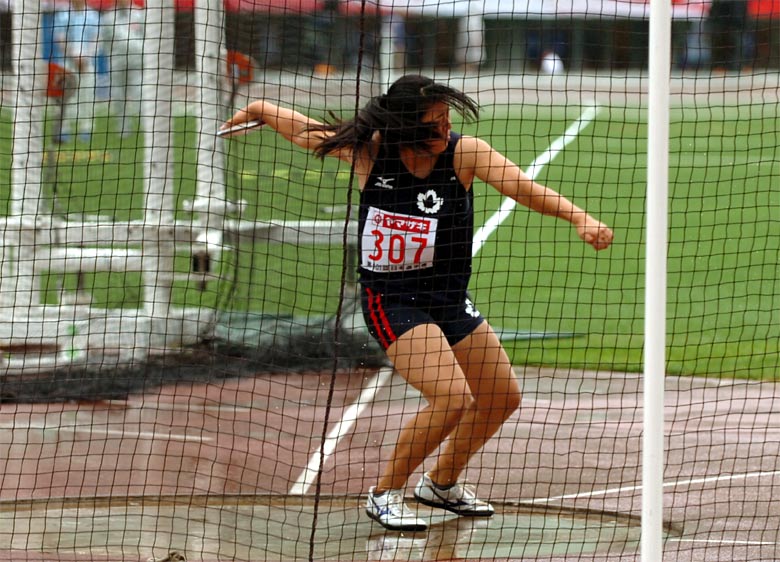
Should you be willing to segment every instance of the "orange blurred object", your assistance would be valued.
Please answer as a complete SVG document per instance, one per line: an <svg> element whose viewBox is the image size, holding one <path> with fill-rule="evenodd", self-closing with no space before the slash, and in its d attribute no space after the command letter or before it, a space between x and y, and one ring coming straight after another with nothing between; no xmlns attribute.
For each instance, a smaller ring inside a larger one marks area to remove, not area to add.
<svg viewBox="0 0 780 562"><path fill-rule="evenodd" d="M321 77L326 77L334 75L336 72L336 68L329 64L323 63L319 63L314 66L314 75Z"/></svg>
<svg viewBox="0 0 780 562"><path fill-rule="evenodd" d="M228 76L239 83L243 84L250 83L253 79L253 66L252 59L247 55L238 51L232 50L227 50L227 62Z"/></svg>
<svg viewBox="0 0 780 562"><path fill-rule="evenodd" d="M66 83L69 72L61 65L54 62L48 62L47 97L61 98L65 96Z"/></svg>

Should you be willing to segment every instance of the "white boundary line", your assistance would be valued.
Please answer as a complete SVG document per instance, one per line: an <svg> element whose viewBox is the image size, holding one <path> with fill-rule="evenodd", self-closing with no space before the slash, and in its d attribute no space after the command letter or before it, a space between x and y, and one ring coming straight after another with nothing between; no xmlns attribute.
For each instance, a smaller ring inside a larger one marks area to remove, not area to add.
<svg viewBox="0 0 780 562"><path fill-rule="evenodd" d="M30 431L34 430L47 431L54 431L62 433L87 434L91 436L117 437L131 439L143 439L154 440L158 439L180 441L211 442L213 438L206 436L159 432L161 431L141 431L115 430L97 426L85 426L79 425L67 426L35 422L26 424L13 422L0 424L0 430L21 431Z"/></svg>
<svg viewBox="0 0 780 562"><path fill-rule="evenodd" d="M585 109L578 119L567 128L565 132L552 143L547 150L536 158L525 171L531 179L535 180L544 167L548 164L592 122L602 108L594 105ZM476 256L482 248L489 237L510 215L518 203L514 200L506 197L499 210L491 216L488 220L474 235L472 255Z"/></svg>
<svg viewBox="0 0 780 562"><path fill-rule="evenodd" d="M723 481L743 480L748 479L780 475L780 470L774 471L766 471L737 474L723 475L668 482L663 484L663 488L672 488ZM564 500L586 498L616 494L624 492L632 492L642 490L642 486L630 486L624 487L570 494L546 498L535 499L528 502L534 504L549 503Z"/></svg>
<svg viewBox="0 0 780 562"><path fill-rule="evenodd" d="M319 471L321 457L323 464L333 453L342 437L348 433L362 412L373 400L376 394L390 379L395 370L391 367L383 367L374 376L364 389L358 398L344 413L340 422L336 424L327 436L324 442L311 457L307 466L296 482L292 485L289 495L305 495L316 478Z"/></svg>
<svg viewBox="0 0 780 562"><path fill-rule="evenodd" d="M306 494L316 478L322 460L323 465L333 453L341 439L347 434L365 407L372 401L378 390L388 382L394 372L391 366L379 370L363 391L356 402L346 410L340 422L335 425L326 438L324 442L312 455L307 466L289 491L289 495L302 495ZM533 179L569 144L576 139L579 134L598 114L600 107L593 106L586 108L577 120L567 128L563 135L555 140L546 151L536 158L525 172ZM502 205L475 234L472 249L472 256L476 256L488 238L508 217L517 204L514 200L507 198Z"/></svg>
<svg viewBox="0 0 780 562"><path fill-rule="evenodd" d="M668 537L664 540L668 542L693 543L702 543L720 545L734 545L738 546L742 545L747 546L776 546L780 543L768 541L735 540L713 539L698 539L686 538Z"/></svg>

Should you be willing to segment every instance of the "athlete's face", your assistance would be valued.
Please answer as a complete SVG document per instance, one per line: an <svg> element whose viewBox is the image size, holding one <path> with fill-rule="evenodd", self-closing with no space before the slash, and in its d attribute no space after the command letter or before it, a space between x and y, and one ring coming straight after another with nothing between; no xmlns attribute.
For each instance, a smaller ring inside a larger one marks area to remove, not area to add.
<svg viewBox="0 0 780 562"><path fill-rule="evenodd" d="M449 141L451 129L450 112L449 106L445 103L441 102L437 102L422 116L421 122L427 124L435 125L436 137L429 142L430 153L439 154L445 151Z"/></svg>

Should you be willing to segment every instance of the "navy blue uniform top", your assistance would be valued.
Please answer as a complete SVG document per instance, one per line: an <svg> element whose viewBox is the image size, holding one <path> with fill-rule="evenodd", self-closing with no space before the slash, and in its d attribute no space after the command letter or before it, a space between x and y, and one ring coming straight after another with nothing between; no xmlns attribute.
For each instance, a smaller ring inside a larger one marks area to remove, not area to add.
<svg viewBox="0 0 780 562"><path fill-rule="evenodd" d="M382 293L412 295L428 302L455 302L464 300L472 269L473 217L473 193L460 183L454 168L454 152L461 135L452 133L446 150L440 154L430 174L424 178L415 177L401 161L398 147L381 147L360 198L359 221L360 258L359 279L363 286Z"/></svg>

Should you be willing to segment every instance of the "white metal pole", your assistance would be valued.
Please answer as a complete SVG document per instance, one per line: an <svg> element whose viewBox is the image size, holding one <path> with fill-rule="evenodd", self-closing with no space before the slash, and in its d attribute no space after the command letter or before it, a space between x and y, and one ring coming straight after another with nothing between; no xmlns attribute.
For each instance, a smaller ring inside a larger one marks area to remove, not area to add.
<svg viewBox="0 0 780 562"><path fill-rule="evenodd" d="M145 28L142 97L143 106L142 121L145 143L145 162L147 166L147 185L145 219L147 224L166 225L174 221L174 202L173 180L174 174L173 139L173 105L175 10L173 0L146 0L145 5Z"/></svg>
<svg viewBox="0 0 780 562"><path fill-rule="evenodd" d="M169 317L171 294L171 280L174 269L174 236L173 227L175 211L173 137L173 110L175 10L173 0L145 0L145 28L142 98L143 105L142 120L145 141L146 193L144 219L143 264L144 312L150 320L149 332L139 332L139 338L149 338L148 342L137 344L134 356L141 358L151 344L151 338L160 338L165 332L158 326ZM159 328L150 328L153 323Z"/></svg>
<svg viewBox="0 0 780 562"><path fill-rule="evenodd" d="M199 118L196 206L206 214L206 221L220 227L225 210L224 155L215 133L226 117L222 103L225 59L221 57L221 50L224 45L224 17L223 2L219 0L197 0L195 4L195 39L197 62L197 71L198 101L195 110ZM233 75L232 80L237 81L237 77ZM231 115L234 107L229 107Z"/></svg>
<svg viewBox="0 0 780 562"><path fill-rule="evenodd" d="M43 212L41 186L44 148L43 121L46 110L45 83L46 79L46 63L39 56L39 35L41 15L39 1L21 0L16 3L13 18L14 59L16 75L15 94L12 102L14 110L14 132L11 197L10 208L11 216L23 216L27 218L34 218Z"/></svg>
<svg viewBox="0 0 780 562"><path fill-rule="evenodd" d="M669 106L669 90L671 55L671 0L650 0L648 123L646 269L644 371L644 404L642 472L642 516L641 559L645 562L657 562L663 559L663 523L664 421L665 337L666 327L666 262L668 194Z"/></svg>
<svg viewBox="0 0 780 562"><path fill-rule="evenodd" d="M34 279L33 261L29 257L35 249L35 233L31 230L25 231L23 226L44 218L44 201L42 190L42 172L44 160L44 116L46 112L46 62L39 57L41 18L40 2L33 0L18 0L13 7L13 16L12 34L15 72L12 104L14 115L13 148L10 201L10 216L20 219L14 226L2 234L5 239L1 253L0 272L0 299L2 306L17 314L27 307L40 304L40 295ZM16 247L11 249L11 239Z"/></svg>

